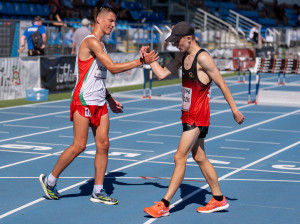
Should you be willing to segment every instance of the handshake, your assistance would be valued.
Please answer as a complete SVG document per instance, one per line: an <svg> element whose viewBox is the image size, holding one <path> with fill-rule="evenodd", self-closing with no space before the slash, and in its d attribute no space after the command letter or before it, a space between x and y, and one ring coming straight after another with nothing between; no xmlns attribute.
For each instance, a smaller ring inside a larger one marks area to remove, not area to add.
<svg viewBox="0 0 300 224"><path fill-rule="evenodd" d="M139 52L140 58L140 62L141 60L142 64L150 64L158 60L159 59L158 52L155 52L153 49L150 53L150 47L148 46L142 46Z"/></svg>

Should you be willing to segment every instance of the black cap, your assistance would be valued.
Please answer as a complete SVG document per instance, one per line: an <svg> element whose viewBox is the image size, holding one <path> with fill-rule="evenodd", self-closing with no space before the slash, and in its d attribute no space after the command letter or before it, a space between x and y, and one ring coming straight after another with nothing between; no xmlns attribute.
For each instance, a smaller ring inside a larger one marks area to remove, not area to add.
<svg viewBox="0 0 300 224"><path fill-rule="evenodd" d="M34 20L32 21L43 21L43 18L39 16L34 17Z"/></svg>
<svg viewBox="0 0 300 224"><path fill-rule="evenodd" d="M179 41L182 37L196 34L194 28L187 22L183 21L178 23L173 27L171 34L165 41L170 42L174 42Z"/></svg>

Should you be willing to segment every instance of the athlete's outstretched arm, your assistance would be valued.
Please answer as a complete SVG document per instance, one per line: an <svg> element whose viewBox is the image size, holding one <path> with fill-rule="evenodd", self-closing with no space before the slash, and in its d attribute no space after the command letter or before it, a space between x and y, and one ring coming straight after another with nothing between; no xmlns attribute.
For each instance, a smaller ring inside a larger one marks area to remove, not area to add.
<svg viewBox="0 0 300 224"><path fill-rule="evenodd" d="M141 59L137 59L129 62L121 63L114 63L108 54L107 54L103 51L103 47L101 45L99 41L94 38L88 38L86 43L88 47L91 51L91 53L95 54L97 58L110 72L114 74L126 71L137 67L143 64L143 63L148 64L152 63L158 59L158 54L153 51L146 55L143 62Z"/></svg>
<svg viewBox="0 0 300 224"><path fill-rule="evenodd" d="M238 124L242 124L245 119L243 115L238 109L231 93L225 81L221 75L212 58L208 53L204 52L198 56L197 60L199 64L206 72L209 76L221 90L232 111L235 120Z"/></svg>

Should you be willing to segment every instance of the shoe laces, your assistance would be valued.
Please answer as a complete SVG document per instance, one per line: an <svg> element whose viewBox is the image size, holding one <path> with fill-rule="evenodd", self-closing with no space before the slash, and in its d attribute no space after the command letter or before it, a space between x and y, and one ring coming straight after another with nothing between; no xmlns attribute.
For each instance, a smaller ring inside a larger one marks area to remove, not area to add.
<svg viewBox="0 0 300 224"><path fill-rule="evenodd" d="M155 203L154 207L157 208L158 208L164 205L163 202L159 201L161 202L158 202L154 201Z"/></svg>

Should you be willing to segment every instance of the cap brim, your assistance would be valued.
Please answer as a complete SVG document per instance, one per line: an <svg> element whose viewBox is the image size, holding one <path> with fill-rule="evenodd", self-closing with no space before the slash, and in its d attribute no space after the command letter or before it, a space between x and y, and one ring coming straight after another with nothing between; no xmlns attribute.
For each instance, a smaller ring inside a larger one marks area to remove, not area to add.
<svg viewBox="0 0 300 224"><path fill-rule="evenodd" d="M171 35L164 41L171 42L175 42L179 41L182 37L183 36L175 36Z"/></svg>

